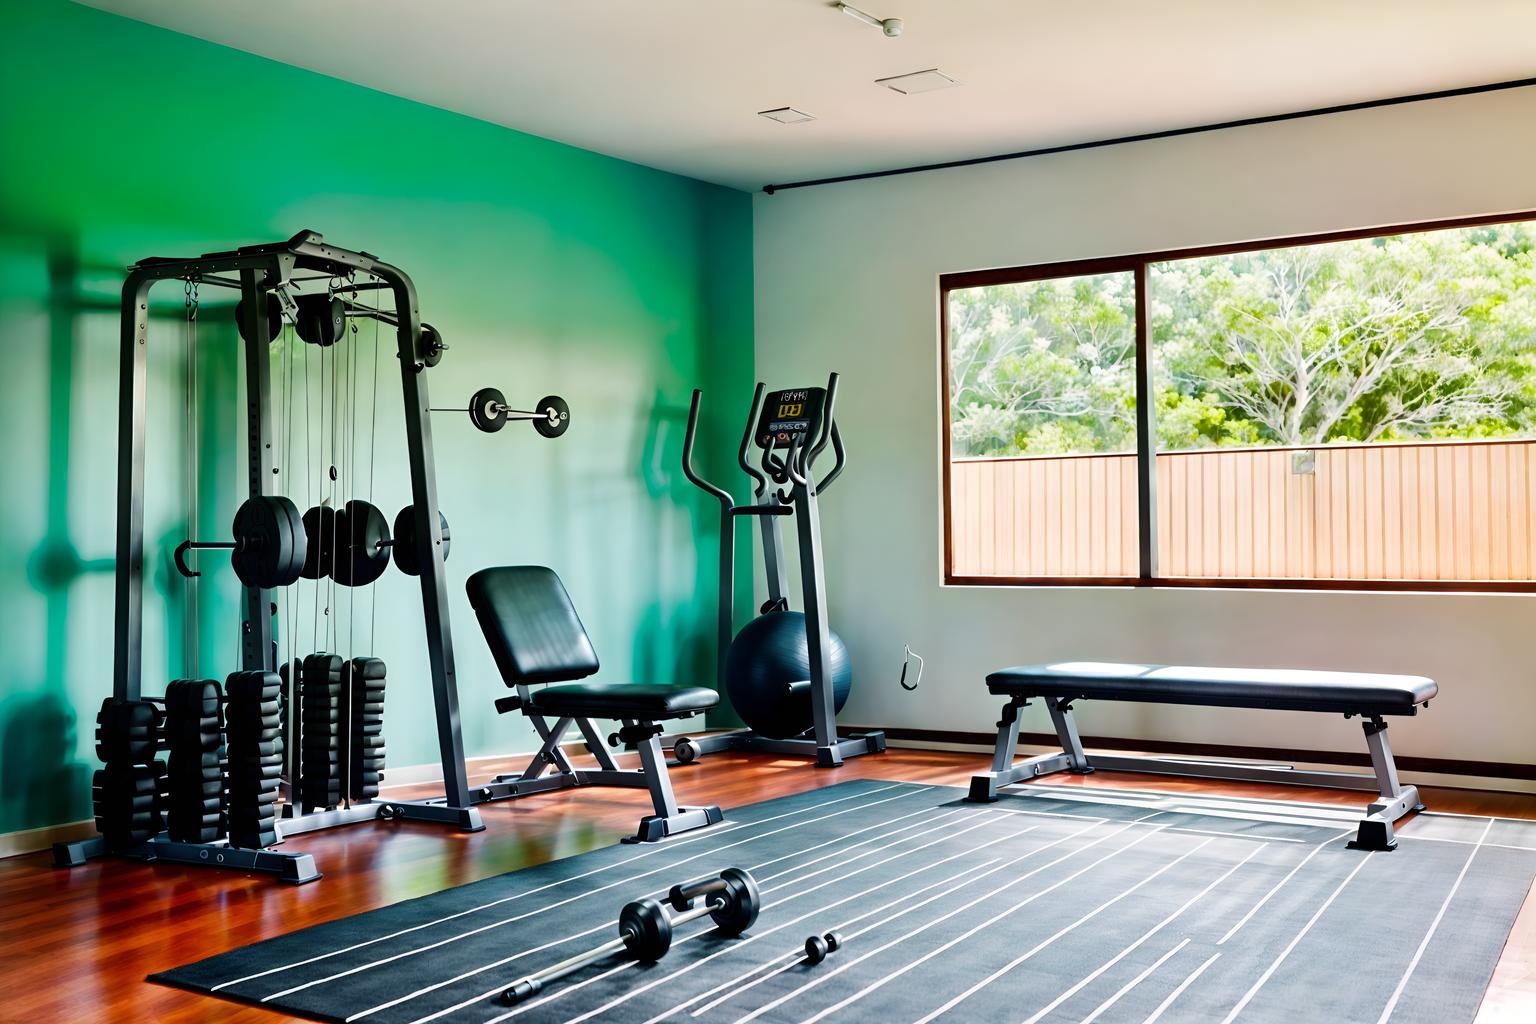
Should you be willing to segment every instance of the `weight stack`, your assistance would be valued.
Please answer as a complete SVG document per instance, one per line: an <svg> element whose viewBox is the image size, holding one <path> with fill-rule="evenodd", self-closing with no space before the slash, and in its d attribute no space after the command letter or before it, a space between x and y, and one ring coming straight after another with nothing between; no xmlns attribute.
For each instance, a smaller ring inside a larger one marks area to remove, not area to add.
<svg viewBox="0 0 1536 1024"><path fill-rule="evenodd" d="M261 671L236 671L227 678L226 731L227 781L226 802L229 839L232 846L255 849L273 846L277 841L276 816L283 757L279 695L282 683L278 674Z"/></svg>
<svg viewBox="0 0 1536 1024"><path fill-rule="evenodd" d="M385 761L385 749L383 731L386 665L380 658L360 657L347 662L344 668L344 683L349 699L348 746L346 763L349 767L348 794L352 800L363 801L377 798Z"/></svg>
<svg viewBox="0 0 1536 1024"><path fill-rule="evenodd" d="M93 773L92 788L93 811L98 832L112 849L148 841L163 830L162 805L165 763L156 760L162 716L160 710L148 701L125 702L106 698L97 716L96 752L105 767Z"/></svg>
<svg viewBox="0 0 1536 1024"><path fill-rule="evenodd" d="M301 803L306 811L336 807L342 800L342 757L341 700L343 660L339 656L321 653L310 655L303 659L300 675L301 765L299 790Z"/></svg>
<svg viewBox="0 0 1536 1024"><path fill-rule="evenodd" d="M166 825L171 840L193 843L212 843L223 834L222 809L223 776L220 753L222 737L222 695L217 680L173 680L166 690L165 739L169 753Z"/></svg>

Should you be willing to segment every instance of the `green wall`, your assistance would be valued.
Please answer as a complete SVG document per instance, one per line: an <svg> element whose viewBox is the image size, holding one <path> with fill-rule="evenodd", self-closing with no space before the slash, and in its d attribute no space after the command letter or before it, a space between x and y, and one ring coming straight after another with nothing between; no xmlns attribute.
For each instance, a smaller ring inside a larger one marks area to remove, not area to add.
<svg viewBox="0 0 1536 1024"><path fill-rule="evenodd" d="M530 749L537 744L522 719L497 717L489 705L503 690L463 595L463 578L485 564L548 563L564 577L604 661L603 679L710 681L714 606L714 506L676 470L690 388L711 391L708 466L729 464L752 374L751 209L746 195L574 149L57 0L0 4L0 325L7 365L0 383L0 483L6 505L0 563L0 833L87 817L94 709L111 688L118 293L123 265L148 255L188 255L317 230L338 244L379 254L415 277L423 313L452 346L429 380L435 405L462 405L475 388L494 382L517 404L559 392L574 410L566 437L547 442L522 426L483 436L454 413L435 418L440 499L453 529L449 571L466 747L472 755ZM181 288L172 283L155 292L146 520L145 694L158 695L168 677L223 676L236 667L239 589L223 558L209 554L195 603L168 558L192 525L205 536L225 530L243 489L240 367L228 296L203 292L192 387ZM326 617L308 585L286 595L284 649L373 650L390 664L386 734L391 765L437 760L417 581L391 570L373 589L339 593ZM366 320L350 345L357 373L359 418L378 424L350 438L352 485L338 497L368 496L368 437L377 437L370 493L389 516L409 499L397 370L383 334L376 404L368 402L374 330ZM284 489L304 507L319 495L296 456ZM289 435L282 451L304 450L303 388L296 388ZM309 476L322 464L317 394L312 391ZM273 348L273 374L286 381L288 348ZM195 514L186 494L194 458L199 487ZM295 379L313 353L296 344ZM196 619L195 653L183 628Z"/></svg>

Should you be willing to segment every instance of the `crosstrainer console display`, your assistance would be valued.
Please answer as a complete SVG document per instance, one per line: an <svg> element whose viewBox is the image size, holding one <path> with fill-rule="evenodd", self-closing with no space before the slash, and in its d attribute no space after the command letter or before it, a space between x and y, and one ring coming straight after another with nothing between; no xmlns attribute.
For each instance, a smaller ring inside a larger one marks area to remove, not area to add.
<svg viewBox="0 0 1536 1024"><path fill-rule="evenodd" d="M788 448L792 439L802 445L812 439L819 428L826 393L824 388L802 388L774 391L766 396L756 432L756 443L761 448Z"/></svg>

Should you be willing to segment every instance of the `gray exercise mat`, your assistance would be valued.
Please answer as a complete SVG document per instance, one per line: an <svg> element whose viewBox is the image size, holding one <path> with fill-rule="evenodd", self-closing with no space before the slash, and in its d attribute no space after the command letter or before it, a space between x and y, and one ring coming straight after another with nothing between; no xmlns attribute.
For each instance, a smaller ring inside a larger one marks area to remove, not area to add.
<svg viewBox="0 0 1536 1024"><path fill-rule="evenodd" d="M152 980L321 1020L391 1024L587 1021L807 1024L823 1021L1151 1024L1155 1022L1471 1022L1536 869L1536 822L1426 814L1405 825L1394 853L1347 850L1355 825L1351 809L1318 805L1042 785L1015 787L993 805L969 805L958 788L858 780L738 809L722 825L651 846L615 846L449 890L256 944L153 976ZM763 890L764 909L756 925L740 938L720 938L704 922L680 928L669 955L656 965L609 959L553 984L544 994L513 1009L497 1002L500 991L522 975L612 937L622 904L734 864L752 870ZM798 962L806 935L840 930L847 945L816 968Z"/></svg>

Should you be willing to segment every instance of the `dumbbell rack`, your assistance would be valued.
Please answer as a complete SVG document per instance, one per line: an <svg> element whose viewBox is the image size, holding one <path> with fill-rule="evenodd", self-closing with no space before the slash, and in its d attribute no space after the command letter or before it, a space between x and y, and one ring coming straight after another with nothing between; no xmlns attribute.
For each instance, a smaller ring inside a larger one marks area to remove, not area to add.
<svg viewBox="0 0 1536 1024"><path fill-rule="evenodd" d="M301 274L313 279L365 277L367 286L392 292L414 512L414 536L444 784L443 797L421 800L361 799L318 810L306 810L294 788L288 786L275 832L279 838L338 825L386 817L446 824L468 832L485 828L475 805L483 797L468 784L459 719L454 659L443 563L443 521L438 508L426 369L437 362L442 349L432 332L423 332L414 284L405 272L370 255L326 244L320 234L303 230L288 240L189 258L147 258L131 266L122 291L121 314L113 700L120 705L141 703L144 560L143 525L150 290L159 282L175 280L236 290L242 295L249 497L269 497L274 474L269 392L269 296L282 292ZM268 872L295 884L320 877L309 854L232 847L222 838L211 842L174 841L158 831L159 821L146 821L110 848L103 836L54 846L55 862L70 867L110 852L130 858ZM241 671L251 673L277 673L273 591L265 587L247 586L241 630ZM359 709L361 727L371 711Z"/></svg>

